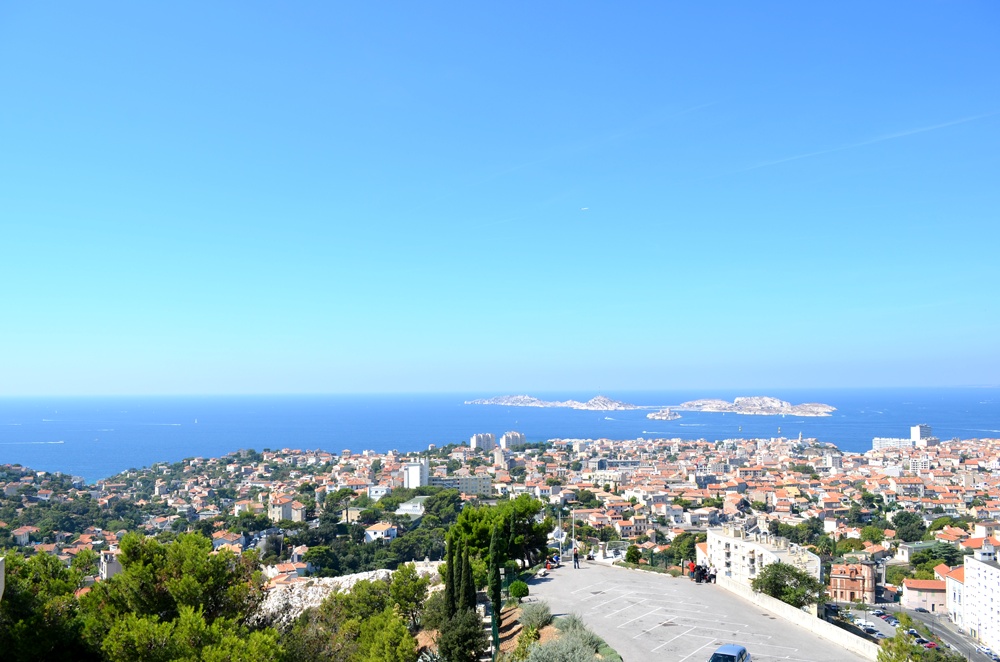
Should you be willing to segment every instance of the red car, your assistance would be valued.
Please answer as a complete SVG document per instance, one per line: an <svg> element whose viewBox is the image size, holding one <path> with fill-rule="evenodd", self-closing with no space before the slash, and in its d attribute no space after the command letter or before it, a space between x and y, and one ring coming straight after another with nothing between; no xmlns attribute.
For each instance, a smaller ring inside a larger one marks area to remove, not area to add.
<svg viewBox="0 0 1000 662"><path fill-rule="evenodd" d="M934 642L929 642L925 644L924 643L924 648L931 649L937 648L939 646Z"/></svg>

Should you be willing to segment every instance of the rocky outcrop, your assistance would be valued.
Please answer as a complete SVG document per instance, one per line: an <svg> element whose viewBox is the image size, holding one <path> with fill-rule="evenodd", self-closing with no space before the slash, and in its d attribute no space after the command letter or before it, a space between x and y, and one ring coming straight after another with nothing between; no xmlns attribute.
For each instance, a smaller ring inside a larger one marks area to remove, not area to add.
<svg viewBox="0 0 1000 662"><path fill-rule="evenodd" d="M807 403L794 405L776 398L763 396L753 396L749 397L737 397L732 403L717 399L700 399L683 403L676 408L685 411L694 411L724 413L733 413L747 415L788 415L808 417L830 416L836 408L829 405L818 403Z"/></svg>
<svg viewBox="0 0 1000 662"><path fill-rule="evenodd" d="M668 408L665 408L658 411L649 413L646 415L647 419L666 421L681 419L680 415Z"/></svg>
<svg viewBox="0 0 1000 662"><path fill-rule="evenodd" d="M385 568L373 571L335 577L306 577L289 584L275 587L268 590L264 601L260 607L256 621L261 624L270 624L280 629L289 626L307 609L319 606L328 596L341 591L349 591L356 582L363 580L373 581L391 579L392 571ZM431 576L432 582L439 576L438 567L442 562L416 562L416 570L422 575Z"/></svg>
<svg viewBox="0 0 1000 662"><path fill-rule="evenodd" d="M481 399L464 402L468 405L491 405L525 407L562 408L568 408L582 410L605 411L616 411L640 409L635 405L618 401L599 395L585 402L581 402L573 400L561 401L546 401L526 395L514 395L512 396L502 396L486 399Z"/></svg>

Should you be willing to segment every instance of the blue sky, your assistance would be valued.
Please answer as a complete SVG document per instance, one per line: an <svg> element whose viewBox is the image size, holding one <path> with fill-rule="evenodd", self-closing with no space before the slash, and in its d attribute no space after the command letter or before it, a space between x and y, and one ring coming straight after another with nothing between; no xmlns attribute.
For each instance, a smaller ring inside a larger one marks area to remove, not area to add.
<svg viewBox="0 0 1000 662"><path fill-rule="evenodd" d="M996 385L1000 380L1000 186L1000 5L994 2L734 3L332 3L6 4L0 17L0 395L91 394L618 390L689 388Z"/></svg>

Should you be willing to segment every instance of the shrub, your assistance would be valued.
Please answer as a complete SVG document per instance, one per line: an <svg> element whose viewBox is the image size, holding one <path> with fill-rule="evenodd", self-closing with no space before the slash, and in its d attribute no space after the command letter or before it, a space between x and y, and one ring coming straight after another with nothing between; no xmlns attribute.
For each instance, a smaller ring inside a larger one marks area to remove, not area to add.
<svg viewBox="0 0 1000 662"><path fill-rule="evenodd" d="M535 628L525 627L519 636L517 646L511 653L504 658L505 661L518 662L524 662L527 658L530 650L539 637L538 631Z"/></svg>
<svg viewBox="0 0 1000 662"><path fill-rule="evenodd" d="M519 602L525 597L529 596L529 587L524 581L518 580L512 583L509 588L510 595Z"/></svg>
<svg viewBox="0 0 1000 662"><path fill-rule="evenodd" d="M598 662L599 658L595 654L595 650L586 645L578 636L567 635L542 645L537 645L532 647L526 660L528 662Z"/></svg>
<svg viewBox="0 0 1000 662"><path fill-rule="evenodd" d="M519 620L525 628L531 628L539 630L552 622L552 615L549 607L544 601L526 605L522 609Z"/></svg>
<svg viewBox="0 0 1000 662"><path fill-rule="evenodd" d="M583 644L595 652L605 643L600 637L587 628L581 617L576 614L571 614L557 621L556 626L564 636L561 638L573 638L578 640Z"/></svg>

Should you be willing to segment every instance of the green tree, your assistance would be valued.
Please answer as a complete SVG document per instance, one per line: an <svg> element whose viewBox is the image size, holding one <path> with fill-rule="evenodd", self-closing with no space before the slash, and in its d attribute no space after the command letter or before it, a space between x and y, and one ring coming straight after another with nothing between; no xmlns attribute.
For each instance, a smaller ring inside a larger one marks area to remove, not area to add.
<svg viewBox="0 0 1000 662"><path fill-rule="evenodd" d="M641 558L641 553L639 549L636 545L630 545L626 551L625 560L628 563L634 564L638 564Z"/></svg>
<svg viewBox="0 0 1000 662"><path fill-rule="evenodd" d="M268 662L281 657L283 653L275 631L271 630L251 632L230 619L218 618L212 624L207 623L200 609L182 606L177 618L171 621L161 621L153 616L126 615L112 627L102 643L102 649L108 662L131 662L138 660L153 662L167 662L175 660L198 660L217 662Z"/></svg>
<svg viewBox="0 0 1000 662"><path fill-rule="evenodd" d="M906 633L904 628L901 623L897 629L894 637L882 641L877 657L877 662L909 662L914 659L914 655L916 648Z"/></svg>
<svg viewBox="0 0 1000 662"><path fill-rule="evenodd" d="M922 518L918 514L902 510L896 513L893 518L897 538L905 542L911 542L920 541L923 537L926 531Z"/></svg>
<svg viewBox="0 0 1000 662"><path fill-rule="evenodd" d="M380 613L361 621L358 631L358 649L350 662L415 662L417 655L416 642L409 633L403 621L389 608Z"/></svg>
<svg viewBox="0 0 1000 662"><path fill-rule="evenodd" d="M81 615L84 625L84 638L97 648L114 626L130 614L139 618L150 616L166 623L178 618L182 606L198 610L209 625L219 618L231 619L242 624L256 609L263 597L263 579L259 571L259 562L251 552L238 556L227 549L213 554L211 541L198 534L183 534L167 546L138 534L128 534L121 541L119 558L124 570L108 580L97 584L80 600Z"/></svg>
<svg viewBox="0 0 1000 662"><path fill-rule="evenodd" d="M882 542L885 538L884 530L876 526L870 525L862 528L861 531L861 540L871 542L877 544Z"/></svg>
<svg viewBox="0 0 1000 662"><path fill-rule="evenodd" d="M447 545L444 580L444 592L445 614L447 619L452 618L456 612L456 605L457 583L461 578L460 574L456 572L457 558L457 543L454 535L450 535Z"/></svg>
<svg viewBox="0 0 1000 662"><path fill-rule="evenodd" d="M39 660L89 660L92 654L80 639L73 593L79 585L81 576L78 570L66 568L58 558L42 552L27 559L19 553L6 553L5 591L0 604L0 649L3 659L17 662Z"/></svg>
<svg viewBox="0 0 1000 662"><path fill-rule="evenodd" d="M525 597L529 596L529 587L524 581L516 580L510 584L509 589L510 595L519 602Z"/></svg>
<svg viewBox="0 0 1000 662"><path fill-rule="evenodd" d="M96 575L98 571L98 562L99 558L98 554L91 549L83 549L78 552L71 562L71 567L75 570L79 571L81 575L86 576Z"/></svg>
<svg viewBox="0 0 1000 662"><path fill-rule="evenodd" d="M752 583L753 590L781 600L797 608L821 602L825 596L825 586L818 580L810 574L794 566L779 562L768 564L762 569Z"/></svg>
<svg viewBox="0 0 1000 662"><path fill-rule="evenodd" d="M408 619L411 627L416 628L418 621L419 615L427 598L429 579L419 575L414 564L403 564L394 572L390 586L390 593L392 600L403 617Z"/></svg>
<svg viewBox="0 0 1000 662"><path fill-rule="evenodd" d="M440 630L437 641L439 654L445 662L475 662L480 659L488 648L488 641L479 618L474 610L465 609L456 613Z"/></svg>

